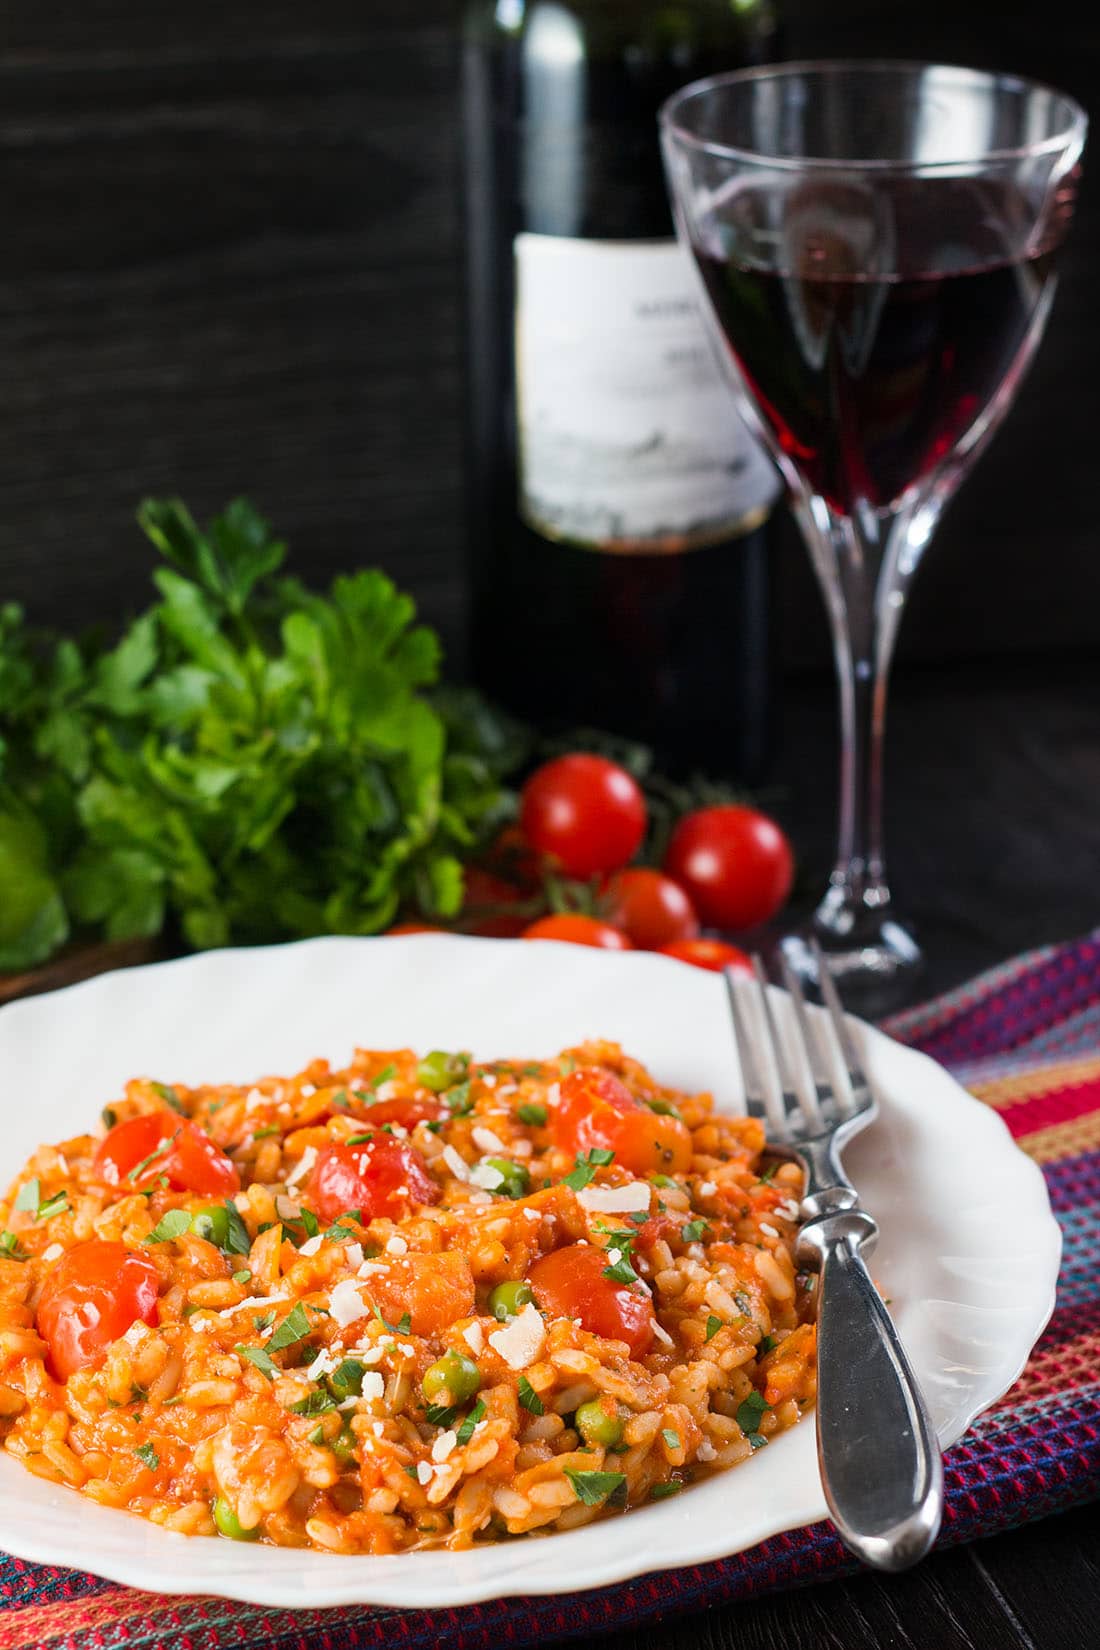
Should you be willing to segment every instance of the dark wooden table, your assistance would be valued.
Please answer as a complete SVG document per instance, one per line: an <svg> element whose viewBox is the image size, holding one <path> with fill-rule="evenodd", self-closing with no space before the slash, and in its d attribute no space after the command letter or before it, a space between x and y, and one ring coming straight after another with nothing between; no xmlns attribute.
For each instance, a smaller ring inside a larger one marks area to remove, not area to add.
<svg viewBox="0 0 1100 1650"><path fill-rule="evenodd" d="M944 989L1022 950L1074 936L1100 924L1100 659L1038 662L1009 672L940 671L901 678L893 695L887 778L888 847L896 894L918 924L929 959L924 995ZM911 1572L893 1578L869 1574L675 1619L600 1640L606 1650L873 1650L1086 1650L1100 1645L1100 1501L961 1548L937 1552ZM794 829L808 871L827 872L831 847L835 712L829 684L816 681L789 691L776 801Z"/></svg>

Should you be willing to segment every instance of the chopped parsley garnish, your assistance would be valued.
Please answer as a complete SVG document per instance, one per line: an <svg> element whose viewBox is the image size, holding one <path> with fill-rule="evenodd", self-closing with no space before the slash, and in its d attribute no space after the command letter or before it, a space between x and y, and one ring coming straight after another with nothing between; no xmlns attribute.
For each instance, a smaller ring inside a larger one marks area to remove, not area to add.
<svg viewBox="0 0 1100 1650"><path fill-rule="evenodd" d="M232 1274L232 1281L242 1286L248 1283L251 1279L252 1274L249 1269L242 1269Z"/></svg>
<svg viewBox="0 0 1100 1650"><path fill-rule="evenodd" d="M157 1224L144 1240L146 1245L173 1240L189 1229L191 1225L191 1216L187 1211L180 1209L170 1209L165 1213Z"/></svg>
<svg viewBox="0 0 1100 1650"><path fill-rule="evenodd" d="M757 1349L758 1356L763 1356L772 1351L778 1343L775 1337L769 1334L763 1337L759 1343Z"/></svg>
<svg viewBox="0 0 1100 1650"><path fill-rule="evenodd" d="M403 1335L409 1335L411 1327L411 1315L406 1311L396 1325L390 1323L382 1314L376 1304L372 1302L371 1309L373 1314L386 1330L392 1333Z"/></svg>
<svg viewBox="0 0 1100 1650"><path fill-rule="evenodd" d="M133 1452L149 1470L156 1471L160 1465L160 1460L155 1448L150 1442L135 1448Z"/></svg>
<svg viewBox="0 0 1100 1650"><path fill-rule="evenodd" d="M561 1076L567 1076L576 1070L576 1060L571 1056L567 1055L560 1058L558 1063L559 1067L559 1072Z"/></svg>
<svg viewBox="0 0 1100 1650"><path fill-rule="evenodd" d="M225 1199L224 1204L228 1219L228 1229L222 1246L225 1253L232 1254L248 1254L252 1245L248 1231L238 1209L232 1199Z"/></svg>
<svg viewBox="0 0 1100 1650"><path fill-rule="evenodd" d="M17 1234L5 1229L0 1235L0 1256L20 1261L27 1259L27 1252L21 1247Z"/></svg>
<svg viewBox="0 0 1100 1650"><path fill-rule="evenodd" d="M113 1128L117 1122L117 1113L113 1107L105 1106L101 1112L101 1119L105 1127L109 1130Z"/></svg>
<svg viewBox="0 0 1100 1650"><path fill-rule="evenodd" d="M708 1230L708 1224L706 1220L698 1218L685 1224L681 1229L681 1238L686 1243L701 1242Z"/></svg>
<svg viewBox="0 0 1100 1650"><path fill-rule="evenodd" d="M614 1152L606 1148L593 1148L584 1156L578 1154L575 1159L576 1168L563 1179L563 1183L575 1191L583 1190L594 1178L597 1168L610 1165L614 1159Z"/></svg>
<svg viewBox="0 0 1100 1650"><path fill-rule="evenodd" d="M453 1116L464 1116L472 1112L474 1103L470 1093L471 1085L469 1080L465 1080L448 1090L443 1096L445 1102Z"/></svg>
<svg viewBox="0 0 1100 1650"><path fill-rule="evenodd" d="M61 1191L51 1199L40 1204L36 1212L36 1220L40 1221L48 1219L67 1210L69 1206L67 1192Z"/></svg>
<svg viewBox="0 0 1100 1650"><path fill-rule="evenodd" d="M647 1107L656 1115L669 1115L680 1120L681 1115L678 1109L670 1102L662 1097L657 1097L646 1100Z"/></svg>
<svg viewBox="0 0 1100 1650"><path fill-rule="evenodd" d="M710 1314L707 1319L706 1324L706 1333L705 1338L707 1342L722 1328L722 1320L714 1314Z"/></svg>
<svg viewBox="0 0 1100 1650"><path fill-rule="evenodd" d="M486 1405L480 1398L469 1412L459 1428L456 1437L457 1444L461 1446L469 1442L476 1427L486 1412Z"/></svg>
<svg viewBox="0 0 1100 1650"><path fill-rule="evenodd" d="M368 1087L371 1092L376 1092L381 1085L396 1076L396 1065L389 1063L369 1081Z"/></svg>
<svg viewBox="0 0 1100 1650"><path fill-rule="evenodd" d="M268 1352L285 1349L303 1339L311 1332L304 1306L299 1302L275 1330L268 1344Z"/></svg>
<svg viewBox="0 0 1100 1650"><path fill-rule="evenodd" d="M269 1381L274 1379L277 1372L277 1368L266 1350L261 1347L254 1347L238 1344L235 1348L236 1352L252 1363Z"/></svg>
<svg viewBox="0 0 1100 1650"><path fill-rule="evenodd" d="M327 1228L323 1235L325 1241L335 1243L341 1243L355 1238L356 1234L353 1229L343 1225L338 1220Z"/></svg>
<svg viewBox="0 0 1100 1650"><path fill-rule="evenodd" d="M323 1425L319 1423L308 1436L308 1441L312 1444L319 1447L323 1446L325 1441L325 1434Z"/></svg>
<svg viewBox="0 0 1100 1650"><path fill-rule="evenodd" d="M657 1500L668 1498L680 1492L684 1486L681 1481L671 1480L666 1482L653 1485L650 1491L650 1499Z"/></svg>
<svg viewBox="0 0 1100 1650"><path fill-rule="evenodd" d="M25 1182L20 1189L13 1204L15 1209L24 1212L36 1212L40 1202L40 1183L37 1177Z"/></svg>
<svg viewBox="0 0 1100 1650"><path fill-rule="evenodd" d="M450 1428L458 1413L457 1406L428 1405L425 1412L428 1423L444 1429Z"/></svg>
<svg viewBox="0 0 1100 1650"><path fill-rule="evenodd" d="M278 1136L281 1132L280 1128L276 1125L268 1125L253 1131L252 1137L253 1141L260 1140L266 1138Z"/></svg>
<svg viewBox="0 0 1100 1650"><path fill-rule="evenodd" d="M761 1416L770 1408L762 1394L753 1390L738 1407L735 1418L750 1445L755 1450L768 1442L757 1430Z"/></svg>
<svg viewBox="0 0 1100 1650"><path fill-rule="evenodd" d="M332 1095L332 1104L341 1109L347 1109L350 1105L350 1098L346 1090L339 1090Z"/></svg>
<svg viewBox="0 0 1100 1650"><path fill-rule="evenodd" d="M664 1188L674 1188L678 1185L676 1181L663 1173L653 1173L648 1176L649 1180L656 1186Z"/></svg>
<svg viewBox="0 0 1100 1650"><path fill-rule="evenodd" d="M536 1416L542 1416L545 1412L545 1406L542 1400L525 1375L521 1375L518 1384L518 1397L520 1405Z"/></svg>
<svg viewBox="0 0 1100 1650"><path fill-rule="evenodd" d="M252 1317L252 1322L257 1333L261 1334L271 1328L274 1322L275 1316L274 1309L270 1309L262 1313Z"/></svg>
<svg viewBox="0 0 1100 1650"><path fill-rule="evenodd" d="M361 1394L363 1378L366 1372L366 1367L360 1360L353 1358L345 1358L329 1378L329 1385L336 1398L341 1401L353 1395L357 1396Z"/></svg>
<svg viewBox="0 0 1100 1650"><path fill-rule="evenodd" d="M180 1130L175 1133L162 1139L154 1150L136 1164L127 1174L127 1180L133 1183L140 1178L143 1172L149 1165L167 1154L178 1139Z"/></svg>
<svg viewBox="0 0 1100 1650"><path fill-rule="evenodd" d="M679 1435L674 1429L668 1428L662 1429L661 1436L666 1446L671 1450L679 1450L681 1447L681 1440Z"/></svg>
<svg viewBox="0 0 1100 1650"><path fill-rule="evenodd" d="M635 1271L627 1254L623 1253L614 1263L605 1267L602 1272L602 1276L610 1280L624 1284L630 1284L639 1281L638 1275Z"/></svg>
<svg viewBox="0 0 1100 1650"><path fill-rule="evenodd" d="M369 1131L351 1135L342 1143L346 1146L350 1146L364 1144L370 1141L373 1137L373 1133Z"/></svg>
<svg viewBox="0 0 1100 1650"><path fill-rule="evenodd" d="M174 1087L157 1082L153 1082L151 1086L161 1099L173 1110L181 1115L186 1115L186 1111Z"/></svg>
<svg viewBox="0 0 1100 1650"><path fill-rule="evenodd" d="M761 1183L770 1183L774 1178L779 1166L777 1162L772 1162L759 1176Z"/></svg>
<svg viewBox="0 0 1100 1650"><path fill-rule="evenodd" d="M527 1063L521 1067L521 1075L532 1077L537 1077L541 1076L542 1070L542 1066L538 1063Z"/></svg>
<svg viewBox="0 0 1100 1650"><path fill-rule="evenodd" d="M289 1412L300 1416L311 1417L320 1415L336 1408L336 1402L329 1393L321 1389L317 1389L301 1399L288 1406Z"/></svg>
<svg viewBox="0 0 1100 1650"><path fill-rule="evenodd" d="M518 1107L516 1115L521 1122L530 1126L541 1126L546 1124L548 1116L548 1110L545 1105L537 1103L524 1103Z"/></svg>
<svg viewBox="0 0 1100 1650"><path fill-rule="evenodd" d="M565 1469L565 1475L569 1480L579 1500L586 1505L593 1506L601 1504L622 1487L626 1486L626 1477L624 1473L592 1472Z"/></svg>

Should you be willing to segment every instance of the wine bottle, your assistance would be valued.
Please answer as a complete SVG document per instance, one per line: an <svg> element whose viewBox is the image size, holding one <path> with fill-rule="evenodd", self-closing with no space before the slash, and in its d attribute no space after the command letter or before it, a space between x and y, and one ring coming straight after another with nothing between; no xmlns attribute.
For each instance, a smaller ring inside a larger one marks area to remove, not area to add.
<svg viewBox="0 0 1100 1650"><path fill-rule="evenodd" d="M463 72L470 675L491 698L546 730L596 728L644 740L674 772L702 766L750 783L765 772L771 738L773 623L771 532L781 487L776 471L742 423L706 333L694 274L674 235L659 148L657 112L667 95L690 79L778 56L778 26L769 0L475 0L464 20Z"/></svg>

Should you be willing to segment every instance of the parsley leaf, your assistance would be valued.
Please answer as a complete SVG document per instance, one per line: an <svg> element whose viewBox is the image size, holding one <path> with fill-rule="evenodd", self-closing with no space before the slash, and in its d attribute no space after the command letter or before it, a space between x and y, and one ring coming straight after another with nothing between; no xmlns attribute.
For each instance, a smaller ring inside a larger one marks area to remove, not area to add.
<svg viewBox="0 0 1100 1650"><path fill-rule="evenodd" d="M186 1110L180 1099L178 1094L174 1087L154 1081L151 1086L161 1099L173 1110L182 1115L186 1115Z"/></svg>
<svg viewBox="0 0 1100 1650"><path fill-rule="evenodd" d="M701 1242L708 1230L708 1223L705 1219L697 1218L685 1224L681 1229L681 1238L686 1243Z"/></svg>
<svg viewBox="0 0 1100 1650"><path fill-rule="evenodd" d="M14 1209L23 1212L36 1212L40 1202L40 1183L37 1177L23 1183L14 1201Z"/></svg>
<svg viewBox="0 0 1100 1650"><path fill-rule="evenodd" d="M368 1088L373 1092L377 1091L380 1086L391 1079L396 1075L396 1066L390 1062L369 1081Z"/></svg>
<svg viewBox="0 0 1100 1650"><path fill-rule="evenodd" d="M602 1276L610 1280L628 1285L638 1281L638 1275L634 1269L628 1256L624 1252L617 1261L603 1268Z"/></svg>
<svg viewBox="0 0 1100 1650"><path fill-rule="evenodd" d="M236 1352L255 1365L268 1380L273 1380L278 1370L272 1359L264 1348L238 1344L235 1348Z"/></svg>
<svg viewBox="0 0 1100 1650"><path fill-rule="evenodd" d="M768 1441L758 1433L759 1419L770 1407L760 1392L753 1390L738 1407L735 1419L754 1451Z"/></svg>
<svg viewBox="0 0 1100 1650"><path fill-rule="evenodd" d="M706 1321L706 1331L705 1340L708 1341L722 1328L722 1320L714 1314L710 1314Z"/></svg>
<svg viewBox="0 0 1100 1650"><path fill-rule="evenodd" d="M49 1219L58 1214L63 1212L69 1208L68 1197L66 1191L62 1191L49 1200L40 1204L36 1212L36 1222Z"/></svg>
<svg viewBox="0 0 1100 1650"><path fill-rule="evenodd" d="M185 1210L176 1208L166 1211L162 1218L143 1241L148 1245L175 1239L191 1227L191 1215Z"/></svg>
<svg viewBox="0 0 1100 1650"><path fill-rule="evenodd" d="M13 1260L21 1261L27 1259L27 1251L23 1249L16 1234L6 1229L0 1232L0 1255Z"/></svg>
<svg viewBox="0 0 1100 1650"><path fill-rule="evenodd" d="M445 1429L450 1427L457 1416L458 1410L455 1406L428 1405L425 1411L427 1421L431 1424Z"/></svg>
<svg viewBox="0 0 1100 1650"><path fill-rule="evenodd" d="M133 1452L149 1470L156 1471L160 1465L160 1460L156 1450L150 1442L135 1448Z"/></svg>
<svg viewBox="0 0 1100 1650"><path fill-rule="evenodd" d="M486 1412L486 1406L483 1400L479 1399L468 1413L457 1431L456 1440L458 1445L464 1445L469 1442L477 1425Z"/></svg>
<svg viewBox="0 0 1100 1650"><path fill-rule="evenodd" d="M520 1405L537 1417L545 1414L545 1406L542 1399L534 1389L526 1376L521 1374L518 1384L518 1398Z"/></svg>
<svg viewBox="0 0 1100 1650"><path fill-rule="evenodd" d="M593 1179L598 1167L608 1166L614 1159L614 1152L605 1148L593 1148L584 1156L578 1154L575 1159L576 1168L563 1178L563 1183L575 1191L583 1190Z"/></svg>
<svg viewBox="0 0 1100 1650"><path fill-rule="evenodd" d="M565 1468L565 1475L570 1482L579 1500L586 1505L593 1506L602 1503L618 1489L626 1484L626 1474L591 1471L581 1471Z"/></svg>
<svg viewBox="0 0 1100 1650"><path fill-rule="evenodd" d="M674 1429L668 1428L664 1428L661 1432L662 1439L667 1447L671 1450L679 1450L681 1447L681 1440L679 1435Z"/></svg>
<svg viewBox="0 0 1100 1650"><path fill-rule="evenodd" d="M272 1352L284 1349L305 1338L310 1332L310 1327L304 1306L299 1302L275 1330L267 1344L267 1351Z"/></svg>
<svg viewBox="0 0 1100 1650"><path fill-rule="evenodd" d="M288 1406L289 1412L299 1416L312 1417L323 1414L336 1408L336 1402L328 1392L321 1389L317 1389L299 1400L292 1403Z"/></svg>
<svg viewBox="0 0 1100 1650"><path fill-rule="evenodd" d="M652 1485L650 1491L650 1499L657 1500L668 1498L680 1492L684 1486L681 1481L671 1480Z"/></svg>

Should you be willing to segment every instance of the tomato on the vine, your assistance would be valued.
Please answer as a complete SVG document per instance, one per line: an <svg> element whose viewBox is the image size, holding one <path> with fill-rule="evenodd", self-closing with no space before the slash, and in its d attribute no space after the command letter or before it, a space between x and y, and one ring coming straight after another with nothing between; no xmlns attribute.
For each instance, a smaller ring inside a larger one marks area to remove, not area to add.
<svg viewBox="0 0 1100 1650"><path fill-rule="evenodd" d="M623 951L633 949L631 942L622 931L599 919L585 914L567 912L550 914L539 919L524 929L521 938L526 939L551 939L599 948Z"/></svg>
<svg viewBox="0 0 1100 1650"><path fill-rule="evenodd" d="M635 946L641 949L657 950L669 943L693 939L699 932L700 924L689 897L680 885L662 872L648 867L631 867L615 873L608 881L598 899L598 910L603 919L625 932Z"/></svg>
<svg viewBox="0 0 1100 1650"><path fill-rule="evenodd" d="M731 968L750 973L752 969L749 957L743 950L719 939L707 937L697 937L673 942L658 948L659 954L672 957L695 966L718 972Z"/></svg>
<svg viewBox="0 0 1100 1650"><path fill-rule="evenodd" d="M700 809L681 818L671 835L662 868L685 889L704 925L731 931L750 929L772 918L786 901L793 881L794 859L788 838L774 819L751 807L734 803Z"/></svg>
<svg viewBox="0 0 1100 1650"><path fill-rule="evenodd" d="M590 753L573 753L556 758L540 766L525 782L521 795L520 824L526 842L568 877L583 879L622 868L636 855L646 833L647 813L643 792L627 770L605 758Z"/></svg>

